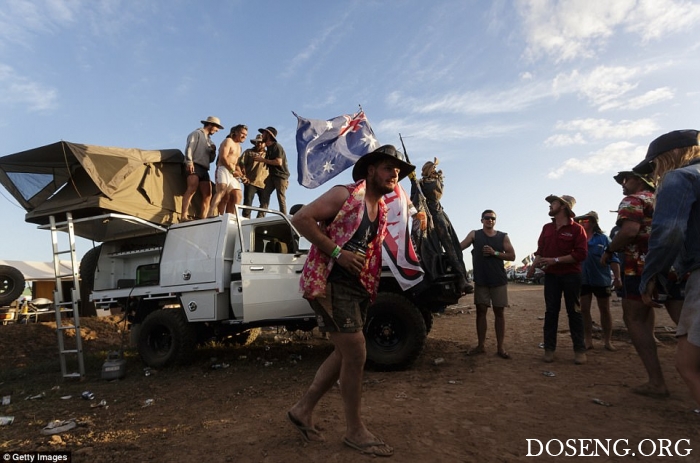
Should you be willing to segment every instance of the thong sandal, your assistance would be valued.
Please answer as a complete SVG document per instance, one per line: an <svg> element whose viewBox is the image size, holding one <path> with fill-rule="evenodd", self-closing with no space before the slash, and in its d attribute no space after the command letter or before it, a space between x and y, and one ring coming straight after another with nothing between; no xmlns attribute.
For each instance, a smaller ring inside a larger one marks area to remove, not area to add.
<svg viewBox="0 0 700 463"><path fill-rule="evenodd" d="M287 412L287 417L290 422L301 434L305 442L321 442L325 441L325 440L319 430L315 427L310 427L306 426L298 419L291 414L291 412ZM310 434L317 436L317 439L311 439Z"/></svg>
<svg viewBox="0 0 700 463"><path fill-rule="evenodd" d="M354 449L365 455L384 457L389 457L394 454L394 450L380 439L364 443L357 443L353 442L347 438L343 438L343 443L349 447Z"/></svg>
<svg viewBox="0 0 700 463"><path fill-rule="evenodd" d="M509 353L505 351L501 351L503 352L498 352L497 354L500 358L505 359L511 359L511 357Z"/></svg>

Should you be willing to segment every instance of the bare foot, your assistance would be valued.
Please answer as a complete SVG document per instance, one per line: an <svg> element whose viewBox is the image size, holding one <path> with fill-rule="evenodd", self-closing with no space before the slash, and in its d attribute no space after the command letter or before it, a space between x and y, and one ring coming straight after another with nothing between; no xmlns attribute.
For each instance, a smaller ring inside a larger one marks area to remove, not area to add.
<svg viewBox="0 0 700 463"><path fill-rule="evenodd" d="M617 351L617 348L611 343L606 343L605 345L605 349L612 352Z"/></svg>
<svg viewBox="0 0 700 463"><path fill-rule="evenodd" d="M633 390L631 391L636 394L658 399L669 398L670 394L668 390L665 386L655 387L648 383L646 383L631 389Z"/></svg>

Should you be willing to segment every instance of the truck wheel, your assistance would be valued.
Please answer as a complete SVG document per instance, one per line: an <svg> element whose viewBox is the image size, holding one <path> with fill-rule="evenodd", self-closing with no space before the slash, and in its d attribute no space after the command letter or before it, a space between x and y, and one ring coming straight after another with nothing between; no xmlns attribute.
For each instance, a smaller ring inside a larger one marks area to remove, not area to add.
<svg viewBox="0 0 700 463"><path fill-rule="evenodd" d="M184 364L189 362L193 356L196 344L196 333L194 328L187 320L181 309L159 309L149 314L144 320L141 326L138 337L138 351L142 359L148 366L156 368L179 364Z"/></svg>
<svg viewBox="0 0 700 463"><path fill-rule="evenodd" d="M424 348L427 335L425 321L420 311L410 300L403 296L395 293L379 293L373 304L369 307L367 319L364 330L366 340L367 354L366 366L371 369L388 371L393 370L402 370L408 368L413 364Z"/></svg>
<svg viewBox="0 0 700 463"><path fill-rule="evenodd" d="M94 288L95 274L102 246L101 244L85 252L79 264L80 288L80 295L81 299L80 308L80 316L92 316L96 315L96 310L93 302L89 299Z"/></svg>
<svg viewBox="0 0 700 463"><path fill-rule="evenodd" d="M4 306L9 305L23 293L25 286L25 279L22 273L17 269L13 267L5 265L0 265L0 306Z"/></svg>

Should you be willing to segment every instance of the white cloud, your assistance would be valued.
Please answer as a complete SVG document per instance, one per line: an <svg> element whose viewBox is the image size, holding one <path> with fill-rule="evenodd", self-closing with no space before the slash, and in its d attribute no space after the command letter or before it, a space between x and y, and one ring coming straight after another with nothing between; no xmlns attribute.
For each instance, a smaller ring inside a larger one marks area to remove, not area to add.
<svg viewBox="0 0 700 463"><path fill-rule="evenodd" d="M649 91L639 96L631 98L624 102L617 101L601 106L600 110L613 109L613 108L637 110L660 102L674 99L674 91L667 87L660 88Z"/></svg>
<svg viewBox="0 0 700 463"><path fill-rule="evenodd" d="M495 91L487 89L476 91L469 91L461 93L448 93L442 96L421 98L405 97L399 92L393 92L387 98L387 103L397 105L412 112L425 114L430 113L445 113L474 115L508 113L521 111L529 107L534 103L553 94L548 84L534 82L523 85Z"/></svg>
<svg viewBox="0 0 700 463"><path fill-rule="evenodd" d="M552 147L560 147L574 145L582 145L586 143L581 133L577 133L572 135L566 134L559 134L548 137L544 142L545 146Z"/></svg>
<svg viewBox="0 0 700 463"><path fill-rule="evenodd" d="M647 147L624 141L610 144L598 151L585 158L571 158L567 160L559 167L553 170L548 173L548 178L553 179L561 178L566 172L585 174L599 174L614 171L625 170L637 164L645 155Z"/></svg>
<svg viewBox="0 0 700 463"><path fill-rule="evenodd" d="M31 111L42 111L51 109L56 106L57 98L57 92L54 88L48 87L22 76L18 75L12 67L6 65L0 64L0 104L12 106L26 106Z"/></svg>
<svg viewBox="0 0 700 463"><path fill-rule="evenodd" d="M42 34L54 32L59 28L73 22L78 12L82 7L82 2L78 0L45 0L40 2L31 0L6 0L0 13L0 45L3 42L26 45L34 34Z"/></svg>
<svg viewBox="0 0 700 463"><path fill-rule="evenodd" d="M657 124L651 119L647 118L635 120L623 120L617 123L604 119L587 118L568 121L558 121L555 128L562 131L575 132L581 139L584 143L589 139L597 140L610 139L628 139L636 137L645 136L658 132L659 128Z"/></svg>
<svg viewBox="0 0 700 463"><path fill-rule="evenodd" d="M639 35L642 42L660 38L664 35L679 33L689 29L700 20L700 5L686 0L524 0L518 3L518 9L523 21L527 46L525 55L531 59L536 59L543 55L551 56L556 62L567 61L582 57L593 57L598 50L603 49L619 29Z"/></svg>
<svg viewBox="0 0 700 463"><path fill-rule="evenodd" d="M375 131L377 132L397 134L396 133L408 134L421 140L436 141L462 140L469 139L480 139L496 137L516 131L522 130L523 126L519 125L509 125L503 124L495 125L467 126L463 124L447 124L440 121L430 120L410 121L402 119L385 119L376 124L372 124Z"/></svg>
<svg viewBox="0 0 700 463"><path fill-rule="evenodd" d="M685 31L700 22L700 6L697 2L668 0L640 0L636 8L631 11L625 22L627 31L638 33L645 42L659 38L666 34Z"/></svg>

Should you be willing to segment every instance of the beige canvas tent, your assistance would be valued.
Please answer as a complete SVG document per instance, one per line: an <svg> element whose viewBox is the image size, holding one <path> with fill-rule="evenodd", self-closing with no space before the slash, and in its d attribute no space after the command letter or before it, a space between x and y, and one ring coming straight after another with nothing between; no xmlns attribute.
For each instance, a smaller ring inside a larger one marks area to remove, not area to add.
<svg viewBox="0 0 700 463"><path fill-rule="evenodd" d="M126 214L157 225L166 226L179 220L182 195L185 189L185 180L182 174L183 153L178 149L152 150L131 149L78 144L62 141L56 143L6 156L0 158L0 182L26 210L25 221L41 225L47 225L52 214L59 221L65 220L65 212L71 212L74 219L78 219L112 213ZM100 222L87 222L76 224L76 235L99 242L125 236L120 231L128 230L129 234L150 233L154 230L133 223L127 227L115 220L107 219ZM199 198L196 194L191 208L198 208Z"/></svg>

